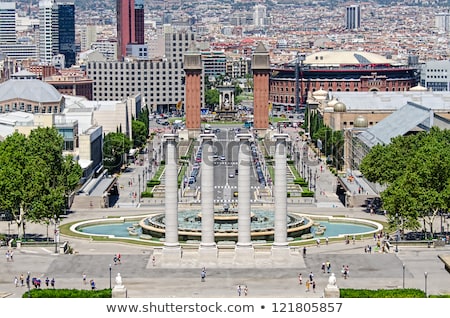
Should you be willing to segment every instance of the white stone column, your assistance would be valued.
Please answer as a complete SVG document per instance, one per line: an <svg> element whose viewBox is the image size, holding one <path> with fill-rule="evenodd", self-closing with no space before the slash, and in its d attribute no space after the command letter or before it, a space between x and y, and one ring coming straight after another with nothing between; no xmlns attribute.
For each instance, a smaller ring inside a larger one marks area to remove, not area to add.
<svg viewBox="0 0 450 318"><path fill-rule="evenodd" d="M199 252L200 257L203 263L210 261L217 261L217 248L214 235L214 162L213 153L214 155L213 142L216 136L213 134L200 134L202 151L201 174L201 231L202 229L201 242Z"/></svg>
<svg viewBox="0 0 450 318"><path fill-rule="evenodd" d="M165 169L165 239L163 251L163 258L168 261L173 261L181 258L181 249L178 238L178 192L177 175L178 171L177 166L177 146L178 136L174 134L164 134L164 141L166 144Z"/></svg>
<svg viewBox="0 0 450 318"><path fill-rule="evenodd" d="M274 202L275 206L274 229L274 242L272 248L272 255L276 257L275 253L279 254L281 248L284 251L280 253L285 254L289 251L287 239L287 175L286 177L287 169L287 150L286 143L289 138L288 134L276 134L273 136L275 143L275 150L274 159L275 163L274 176Z"/></svg>
<svg viewBox="0 0 450 318"><path fill-rule="evenodd" d="M240 261L246 262L254 257L254 252L251 240L251 193L250 182L252 162L250 143L252 136L251 134L239 134L235 136L239 143L238 170L239 171L238 178L238 240L235 251L235 260L239 262Z"/></svg>

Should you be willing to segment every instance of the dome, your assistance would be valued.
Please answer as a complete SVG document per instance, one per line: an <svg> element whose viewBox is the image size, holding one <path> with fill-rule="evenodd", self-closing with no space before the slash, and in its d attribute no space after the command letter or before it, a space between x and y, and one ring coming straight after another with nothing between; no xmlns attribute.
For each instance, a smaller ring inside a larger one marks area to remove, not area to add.
<svg viewBox="0 0 450 318"><path fill-rule="evenodd" d="M326 99L326 98L328 94L328 92L324 90L322 88L318 90L312 93L312 94L315 99L322 100Z"/></svg>
<svg viewBox="0 0 450 318"><path fill-rule="evenodd" d="M346 106L345 104L341 102L337 102L334 106L334 112L345 112L346 110Z"/></svg>
<svg viewBox="0 0 450 318"><path fill-rule="evenodd" d="M43 81L31 78L24 78L22 79L11 79L1 84L0 85L0 101L5 101L19 99L32 101L42 103L46 103L59 102L62 100L62 96L57 89L53 86Z"/></svg>
<svg viewBox="0 0 450 318"><path fill-rule="evenodd" d="M368 127L368 123L367 118L361 115L360 115L355 119L354 123L354 127L357 128L366 128Z"/></svg>
<svg viewBox="0 0 450 318"><path fill-rule="evenodd" d="M410 91L427 91L427 88L418 84L419 85L410 88Z"/></svg>
<svg viewBox="0 0 450 318"><path fill-rule="evenodd" d="M334 96L333 99L328 102L327 105L329 107L330 107L334 108L335 104L339 102L338 101Z"/></svg>

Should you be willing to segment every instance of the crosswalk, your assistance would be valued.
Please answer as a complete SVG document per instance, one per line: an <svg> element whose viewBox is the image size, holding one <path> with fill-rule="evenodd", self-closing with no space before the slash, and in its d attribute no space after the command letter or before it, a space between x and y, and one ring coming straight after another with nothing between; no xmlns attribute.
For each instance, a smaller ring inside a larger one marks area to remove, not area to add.
<svg viewBox="0 0 450 318"><path fill-rule="evenodd" d="M236 189L239 187L236 185L231 185L233 186L227 185L229 186L220 185L218 186L214 186L214 189L223 189L228 188L232 189ZM250 189L259 189L259 187L257 186L250 186Z"/></svg>

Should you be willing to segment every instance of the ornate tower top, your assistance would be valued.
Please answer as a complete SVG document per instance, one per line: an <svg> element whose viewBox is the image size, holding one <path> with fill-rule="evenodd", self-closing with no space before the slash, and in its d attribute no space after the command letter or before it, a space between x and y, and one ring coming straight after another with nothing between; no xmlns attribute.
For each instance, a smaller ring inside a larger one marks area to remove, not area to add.
<svg viewBox="0 0 450 318"><path fill-rule="evenodd" d="M262 42L259 42L258 45L255 50L252 57L252 69L255 70L270 70L270 64L269 53Z"/></svg>
<svg viewBox="0 0 450 318"><path fill-rule="evenodd" d="M201 70L202 68L201 54L198 50L194 43L192 42L188 48L184 55L184 60L183 64L184 70Z"/></svg>

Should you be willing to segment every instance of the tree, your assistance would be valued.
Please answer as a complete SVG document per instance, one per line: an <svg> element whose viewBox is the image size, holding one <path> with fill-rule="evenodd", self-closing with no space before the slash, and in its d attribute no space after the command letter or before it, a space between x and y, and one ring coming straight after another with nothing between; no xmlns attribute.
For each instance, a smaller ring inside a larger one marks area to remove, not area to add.
<svg viewBox="0 0 450 318"><path fill-rule="evenodd" d="M145 124L142 121L134 120L132 122L132 134L133 144L134 148L139 148L145 145L148 135L148 129Z"/></svg>
<svg viewBox="0 0 450 318"><path fill-rule="evenodd" d="M389 145L376 145L361 162L360 169L369 181L376 182L387 187L381 194L384 208L389 211L388 219L391 226L396 228L400 223L402 228L415 229L419 227L419 218L423 218L424 224L428 224L431 232L433 231L432 225L434 220L441 211L447 211L450 207L450 148L450 131L433 128L428 132L422 132L411 135L393 138Z"/></svg>
<svg viewBox="0 0 450 318"><path fill-rule="evenodd" d="M63 149L63 137L53 128L38 128L31 131L28 139L24 134L15 133L0 143L0 208L10 212L18 226L19 237L25 234L25 221L48 223L60 215L64 209L66 195L74 189L80 180L82 173L81 167L69 157L64 157L62 153Z"/></svg>
<svg viewBox="0 0 450 318"><path fill-rule="evenodd" d="M205 91L205 104L208 106L214 106L219 104L219 96L220 94L218 90L216 89L210 89Z"/></svg>
<svg viewBox="0 0 450 318"><path fill-rule="evenodd" d="M104 137L103 152L103 160L105 168L112 172L118 171L126 162L126 156L129 152L132 146L131 142L125 134L117 132L110 132Z"/></svg>

